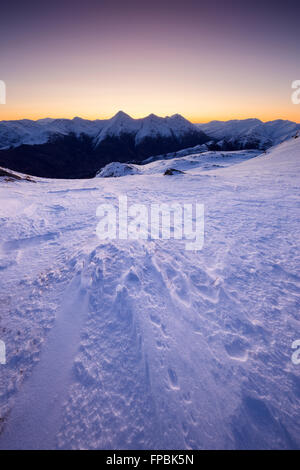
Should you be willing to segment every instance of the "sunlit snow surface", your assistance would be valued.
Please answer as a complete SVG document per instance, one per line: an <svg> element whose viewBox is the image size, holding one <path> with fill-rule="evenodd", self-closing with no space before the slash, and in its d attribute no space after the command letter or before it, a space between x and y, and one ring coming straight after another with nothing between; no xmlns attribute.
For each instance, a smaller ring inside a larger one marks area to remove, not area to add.
<svg viewBox="0 0 300 470"><path fill-rule="evenodd" d="M166 166L174 168L174 162L155 162L144 168L144 173L122 177L75 181L39 180L35 183L0 181L1 217L0 273L0 339L6 342L8 364L0 366L0 448L125 449L183 449L300 448L300 367L291 362L291 343L300 337L299 309L300 305L299 211L300 137L287 142L262 155L226 168L186 164L187 156L183 162L185 174L162 176ZM183 241L120 241L100 242L96 235L96 207L105 201L117 205L117 195L127 195L129 203L175 202L205 204L205 241L203 250L198 252L185 251ZM155 164L161 166L161 172L152 171Z"/></svg>

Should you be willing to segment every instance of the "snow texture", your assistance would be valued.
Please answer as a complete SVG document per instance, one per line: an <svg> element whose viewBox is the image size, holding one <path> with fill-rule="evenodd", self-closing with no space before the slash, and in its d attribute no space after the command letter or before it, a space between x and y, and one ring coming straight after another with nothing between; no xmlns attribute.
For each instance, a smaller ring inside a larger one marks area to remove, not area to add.
<svg viewBox="0 0 300 470"><path fill-rule="evenodd" d="M97 178L89 180L45 180L8 182L0 178L0 211L1 233L0 258L0 339L6 343L7 365L0 365L0 449L288 449L300 447L300 368L291 362L291 343L300 336L299 310L300 302L299 215L300 138L290 140L259 156L231 153L235 164L206 168L199 163L203 155L146 164L142 173L118 178ZM202 252L187 252L181 240L113 240L100 242L96 235L96 207L104 202L116 205L118 195L127 195L129 203L196 202L205 203L205 242ZM209 153L205 160L225 163L231 156ZM163 177L165 166L184 170L185 174Z"/></svg>

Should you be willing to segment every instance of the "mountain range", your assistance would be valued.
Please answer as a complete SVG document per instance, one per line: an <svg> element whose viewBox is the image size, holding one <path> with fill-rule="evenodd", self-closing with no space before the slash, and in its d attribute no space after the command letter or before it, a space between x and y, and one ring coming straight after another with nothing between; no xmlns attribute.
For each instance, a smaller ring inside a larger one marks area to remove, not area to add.
<svg viewBox="0 0 300 470"><path fill-rule="evenodd" d="M263 122L258 119L246 119L244 120L214 121L204 124L197 124L198 128L207 134L212 138L216 140L217 144L221 149L225 150L258 149L265 150L270 147L278 144L294 136L300 128L300 124L287 120L276 120L267 122Z"/></svg>
<svg viewBox="0 0 300 470"><path fill-rule="evenodd" d="M100 169L112 161L138 163L152 157L161 159L164 155L201 145L202 151L215 150L265 149L292 137L300 128L300 124L281 120L264 123L256 118L238 121L215 121L205 124L193 124L178 114L163 118L153 114L141 119L134 119L120 110L113 118L105 120L87 120L77 117L73 119L52 119L5 121L0 121L0 165L9 169L32 175L53 178L89 178L95 176Z"/></svg>
<svg viewBox="0 0 300 470"><path fill-rule="evenodd" d="M128 162L140 162L152 155L175 151L209 141L209 137L196 126L179 115L162 118L152 114L142 119L134 119L120 110L112 119L90 121L77 118L71 120L65 119L44 119L36 121L25 120L17 121L1 121L0 126L0 165L18 171L37 176L60 178L88 178L94 176L100 168L113 161Z"/></svg>

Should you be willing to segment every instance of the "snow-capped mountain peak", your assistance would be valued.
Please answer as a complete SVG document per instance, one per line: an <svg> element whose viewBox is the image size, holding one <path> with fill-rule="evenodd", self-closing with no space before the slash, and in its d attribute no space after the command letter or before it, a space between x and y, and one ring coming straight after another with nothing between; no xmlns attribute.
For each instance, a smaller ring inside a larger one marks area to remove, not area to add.
<svg viewBox="0 0 300 470"><path fill-rule="evenodd" d="M170 117L166 118L169 125L169 126L173 128L174 133L178 136L179 136L185 133L190 133L197 132L197 127L189 121L179 114L175 114Z"/></svg>
<svg viewBox="0 0 300 470"><path fill-rule="evenodd" d="M300 129L300 125L290 121L278 120L265 123L257 119L235 120L225 122L217 121L199 125L193 124L178 114L162 117L151 114L144 118L135 119L120 110L115 116L108 120L88 120L77 117L72 119L50 118L33 121L27 119L16 121L0 121L0 165L18 171L36 176L64 178L92 177L107 164L118 160L123 163L138 163L149 158L172 156L172 153L193 148L198 149L205 144L205 150L216 150L229 151L249 149L265 150L295 136Z"/></svg>
<svg viewBox="0 0 300 470"><path fill-rule="evenodd" d="M137 132L140 126L140 121L132 118L127 114L122 111L120 111L105 123L103 128L95 138L95 143L97 147L101 142L107 138L112 137L119 137L123 134L132 134Z"/></svg>
<svg viewBox="0 0 300 470"><path fill-rule="evenodd" d="M197 124L198 128L218 141L224 145L225 141L236 148L259 148L264 149L280 143L292 137L300 128L300 124L286 120L276 120L267 122L263 122L258 119L251 118L253 119L221 121L214 121L204 124Z"/></svg>
<svg viewBox="0 0 300 470"><path fill-rule="evenodd" d="M182 137L184 134L199 133L199 129L180 115L176 114L170 117L168 116L164 118L151 114L144 118L140 119L134 119L122 111L119 111L114 117L110 119L96 137L95 141L96 147L107 138L110 137L119 137L123 134L135 135L135 142L137 145L144 139L161 137L166 138Z"/></svg>

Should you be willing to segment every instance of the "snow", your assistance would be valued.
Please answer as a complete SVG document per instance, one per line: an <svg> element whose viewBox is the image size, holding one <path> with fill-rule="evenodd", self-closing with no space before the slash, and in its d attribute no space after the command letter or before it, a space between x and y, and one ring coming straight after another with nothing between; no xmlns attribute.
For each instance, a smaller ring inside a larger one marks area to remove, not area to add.
<svg viewBox="0 0 300 470"><path fill-rule="evenodd" d="M122 111L120 111L110 119L90 121L76 117L72 119L56 119L48 118L35 121L30 120L8 121L0 121L0 149L6 149L24 144L35 145L47 143L53 136L63 136L73 133L77 136L84 134L94 139L95 146L100 145L102 141L110 137L120 138L123 134L130 134L134 137L136 146L147 138L175 138L179 139L187 135L202 131L212 138L217 139L220 145L222 141L237 143L243 146L247 146L258 143L261 149L275 145L294 136L299 129L300 125L290 121L278 120L264 123L257 119L223 121L214 121L204 124L193 124L177 113L172 116L160 117L153 114L141 119L134 119Z"/></svg>
<svg viewBox="0 0 300 470"><path fill-rule="evenodd" d="M119 137L125 133L133 134L137 132L140 127L140 120L135 120L125 113L120 110L114 117L107 121L107 122L99 134L95 139L96 146L100 144L104 140L109 137L115 136Z"/></svg>
<svg viewBox="0 0 300 470"><path fill-rule="evenodd" d="M250 130L254 129L262 123L259 119L246 119L245 120L241 120L219 121L215 120L208 123L202 124L198 124L198 127L205 132L207 132L211 136L217 139L237 137L246 133Z"/></svg>
<svg viewBox="0 0 300 470"><path fill-rule="evenodd" d="M93 138L97 147L105 139L111 137L120 137L123 133L135 135L135 143L138 144L147 137L175 137L179 138L189 133L195 132L199 132L198 128L178 114L173 116L164 118L156 116L153 114L141 119L134 119L122 111L120 111L110 119L90 121L76 117L72 119L57 119L47 118L34 121L30 120L8 121L0 121L0 149L6 149L19 146L23 144L31 145L35 145L47 143L54 136L63 136L73 133L77 136L84 134Z"/></svg>
<svg viewBox="0 0 300 470"><path fill-rule="evenodd" d="M141 121L141 125L135 137L135 143L138 144L144 139L148 137L155 138L159 136L163 136L169 138L173 136L172 130L168 124L168 122L163 118L158 117L152 114Z"/></svg>
<svg viewBox="0 0 300 470"><path fill-rule="evenodd" d="M203 154L168 161L154 162L144 166L144 173L116 178L97 178L89 180L44 180L7 182L0 178L0 209L1 231L0 262L0 339L6 343L7 365L0 365L0 449L55 449L243 449L248 448L279 449L300 448L300 368L291 362L292 343L299 338L299 289L300 285L299 234L299 198L300 142L299 137L283 143L258 156L231 152L236 159L209 151L205 161L230 161L230 166L205 168L201 162ZM116 205L118 196L126 194L130 203L196 202L205 203L205 240L203 250L198 252L184 251L182 240L113 240L100 242L96 235L96 207L104 202ZM163 177L164 164L174 168L177 163L186 174Z"/></svg>
<svg viewBox="0 0 300 470"><path fill-rule="evenodd" d="M138 165L120 163L118 162L112 162L101 169L97 175L97 177L105 177L103 178L112 177L117 177L124 176L132 174L136 174L139 173Z"/></svg>
<svg viewBox="0 0 300 470"><path fill-rule="evenodd" d="M104 140L109 137L119 137L123 134L132 134L135 139L135 144L137 145L146 138L155 138L159 137L170 138L175 137L179 138L189 133L198 132L197 127L178 114L168 117L159 117L153 114L141 119L134 119L120 110L113 118L109 120L96 138L95 141L96 147Z"/></svg>
<svg viewBox="0 0 300 470"><path fill-rule="evenodd" d="M201 144L193 147L189 147L175 152L171 152L166 154L162 154L149 157L142 162L144 164L157 160L172 159L175 157L179 157L204 152L208 150L208 146L205 144ZM209 142L209 144L213 144L213 142Z"/></svg>
<svg viewBox="0 0 300 470"><path fill-rule="evenodd" d="M31 145L37 145L46 143L54 136L61 136L73 133L77 136L83 133L92 137L96 136L104 125L106 121L97 120L93 121L85 120L77 117L71 120L67 119L52 119L48 118L35 121L30 120L8 121L0 121L0 149L7 149L11 147L17 147L24 144Z"/></svg>
<svg viewBox="0 0 300 470"><path fill-rule="evenodd" d="M294 136L300 128L300 124L286 120L278 120L266 122L265 123L257 119L247 119L243 120L215 121L204 124L197 124L197 127L210 136L216 138L221 146L224 140L231 142L238 141L240 144L247 145L254 142L258 142L261 148L268 147L278 144Z"/></svg>
<svg viewBox="0 0 300 470"><path fill-rule="evenodd" d="M100 170L96 177L118 177L125 176L129 174L163 174L167 168L173 168L180 171L191 170L196 170L201 173L204 170L211 170L218 168L226 167L248 159L253 158L260 154L261 152L257 150L253 150L226 152L214 152L212 151L208 152L194 153L186 155L186 149L181 151L175 152L176 157L170 158L174 153L160 160L156 159L152 162L143 165L133 164L125 164L117 162L110 163ZM198 151L201 146L197 146Z"/></svg>

